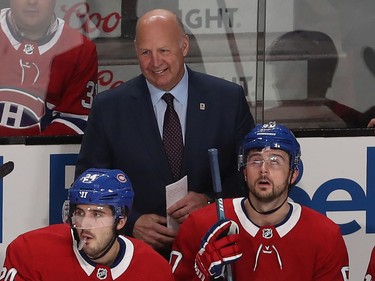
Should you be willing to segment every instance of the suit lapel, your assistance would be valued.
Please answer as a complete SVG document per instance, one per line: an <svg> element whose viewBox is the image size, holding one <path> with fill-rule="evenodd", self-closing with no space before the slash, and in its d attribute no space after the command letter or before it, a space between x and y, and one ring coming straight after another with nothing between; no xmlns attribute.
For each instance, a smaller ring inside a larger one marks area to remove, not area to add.
<svg viewBox="0 0 375 281"><path fill-rule="evenodd" d="M185 145L184 152L184 170L186 173L186 168L188 163L194 163L195 154L191 151L197 151L196 147L199 147L206 132L207 124L207 113L208 115L207 107L209 103L205 94L205 90L202 90L198 85L194 72L189 71L189 80L188 99L188 103L186 119Z"/></svg>
<svg viewBox="0 0 375 281"><path fill-rule="evenodd" d="M156 118L152 104L151 97L144 79L143 78L143 82L139 83L136 91L131 94L132 98L132 104L131 108L133 116L139 116L135 119L136 121L136 128L138 129L143 141L145 142L145 149L150 155L150 159L161 159L161 163L155 163L155 167L163 176L168 182L171 177L171 174L161 138L157 123Z"/></svg>

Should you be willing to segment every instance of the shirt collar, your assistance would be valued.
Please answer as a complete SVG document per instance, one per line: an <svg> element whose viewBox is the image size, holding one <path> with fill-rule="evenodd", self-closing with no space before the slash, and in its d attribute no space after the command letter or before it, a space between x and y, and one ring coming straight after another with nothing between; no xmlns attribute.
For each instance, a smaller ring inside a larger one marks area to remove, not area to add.
<svg viewBox="0 0 375 281"><path fill-rule="evenodd" d="M169 93L171 93L178 102L186 106L188 95L187 96L188 91L188 74L186 65L184 65L184 74L182 78L179 82ZM151 95L151 99L154 107L156 103L158 103L162 96L164 95L165 91L155 87L146 79L147 86Z"/></svg>

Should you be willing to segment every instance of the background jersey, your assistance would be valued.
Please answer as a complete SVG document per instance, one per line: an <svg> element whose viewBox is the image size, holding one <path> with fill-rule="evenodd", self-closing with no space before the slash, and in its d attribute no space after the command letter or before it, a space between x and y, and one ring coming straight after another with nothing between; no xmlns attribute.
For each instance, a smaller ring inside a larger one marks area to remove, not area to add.
<svg viewBox="0 0 375 281"><path fill-rule="evenodd" d="M277 226L267 226L259 227L255 225L247 218L242 205L244 198L224 200L226 217L236 222L239 226L240 240L239 244L242 250L243 256L231 266L235 280L268 281L289 281L293 280L314 281L339 281L348 280L348 256L346 247L338 226L326 217L315 211L291 202L292 210L290 215L284 222ZM176 281L199 280L195 275L194 268L195 256L199 249L201 239L209 228L217 221L216 204L211 204L203 209L193 212L181 226L174 243L171 255L171 263Z"/></svg>
<svg viewBox="0 0 375 281"><path fill-rule="evenodd" d="M42 130L44 134L82 134L85 126L93 98L97 90L98 59L95 44L76 30L72 29L62 19L57 19L57 30L40 42L29 41L13 33L7 21L7 13L10 9L2 9L0 15L0 136L25 135L38 135Z"/></svg>
<svg viewBox="0 0 375 281"><path fill-rule="evenodd" d="M370 259L367 270L364 280L365 281L371 281L375 280L375 246L372 250L371 254Z"/></svg>
<svg viewBox="0 0 375 281"><path fill-rule="evenodd" d="M23 281L27 280L50 281L83 281L88 280L93 281L97 280L106 281L114 280L123 281L174 281L170 266L167 261L158 254L149 246L141 241L130 238L119 236L126 244L125 253L116 266L112 268L97 264L93 266L85 261L78 251L76 245L71 229L67 224L56 224L20 235L7 247L5 262L0 276L0 280L9 281Z"/></svg>

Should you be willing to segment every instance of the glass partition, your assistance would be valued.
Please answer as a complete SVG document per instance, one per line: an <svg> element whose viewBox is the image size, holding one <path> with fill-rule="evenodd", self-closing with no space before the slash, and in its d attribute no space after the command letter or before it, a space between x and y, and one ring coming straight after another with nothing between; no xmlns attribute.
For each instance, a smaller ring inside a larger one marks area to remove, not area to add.
<svg viewBox="0 0 375 281"><path fill-rule="evenodd" d="M250 109L257 123L261 123L273 120L286 125L293 129L354 129L365 128L371 118L375 116L375 97L373 93L375 84L375 38L372 34L372 28L375 20L372 14L375 2L369 0L353 1L331 0L327 1L305 0L251 0L247 1L239 0L154 0L142 1L108 0L104 1L92 0L56 0L55 14L69 25L84 34L96 44L99 62L98 79L98 92L102 92L118 85L140 74L133 44L136 22L139 16L150 9L159 8L167 8L177 13L181 18L191 39L191 45L189 55L186 60L188 66L195 70L202 71L234 82L243 86ZM9 0L1 1L0 8L9 7ZM5 113L0 110L3 118ZM7 86L2 82L1 87Z"/></svg>
<svg viewBox="0 0 375 281"><path fill-rule="evenodd" d="M372 92L375 85L374 75L375 71L375 41L371 36L373 1L354 1L272 0L235 1L213 0L201 1L197 0L181 1L139 1L135 3L131 1L123 1L123 28L122 39L124 45L134 38L135 18L151 8L166 8L174 10L182 19L191 38L192 44L187 62L191 68L224 78L240 84L244 87L251 110L257 123L275 120L288 126L293 129L326 129L365 128L369 120L375 116L375 96ZM121 78L113 80L125 80L139 73L136 61L129 58L129 63L124 66L116 66L114 73L120 74ZM133 54L132 46L129 42L126 54ZM103 43L98 39L98 44Z"/></svg>
<svg viewBox="0 0 375 281"><path fill-rule="evenodd" d="M370 35L374 20L371 12L375 5L374 1L316 1L291 1L290 12L281 14L278 5L284 5L277 1L268 1L266 12L266 48L265 71L264 116L265 120L276 119L292 128L362 128L367 126L368 122L375 114L374 108L375 98L373 91L375 85L374 72L375 53L373 49L375 41ZM280 27L285 19L289 20L289 26Z"/></svg>

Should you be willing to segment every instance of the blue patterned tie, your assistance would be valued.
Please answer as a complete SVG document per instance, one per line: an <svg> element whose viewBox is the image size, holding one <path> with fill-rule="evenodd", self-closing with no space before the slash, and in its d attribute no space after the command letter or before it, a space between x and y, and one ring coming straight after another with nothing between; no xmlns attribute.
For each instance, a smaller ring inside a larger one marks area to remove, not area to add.
<svg viewBox="0 0 375 281"><path fill-rule="evenodd" d="M174 109L173 102L174 96L169 93L165 93L162 98L166 102L167 106L164 117L163 130L163 142L166 153L174 180L180 179L181 170L183 153L183 140L181 126L177 113Z"/></svg>

